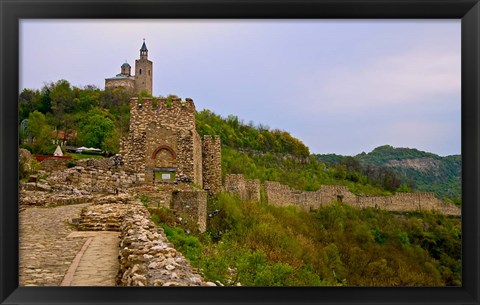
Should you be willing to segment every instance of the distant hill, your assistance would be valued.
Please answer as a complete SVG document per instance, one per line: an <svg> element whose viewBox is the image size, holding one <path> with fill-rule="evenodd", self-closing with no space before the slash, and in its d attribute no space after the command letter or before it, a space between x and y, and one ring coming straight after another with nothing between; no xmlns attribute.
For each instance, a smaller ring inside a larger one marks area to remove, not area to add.
<svg viewBox="0 0 480 305"><path fill-rule="evenodd" d="M461 155L455 155L442 157L430 152L426 152L411 148L395 148L389 145L385 145L375 148L372 152L359 154L353 157L364 167L385 167L392 170L400 178L402 182L408 185L415 190L433 192L440 198L449 198L454 201L458 201L461 196ZM339 155L328 154L326 155L316 155L316 159L327 164L336 164L348 157Z"/></svg>

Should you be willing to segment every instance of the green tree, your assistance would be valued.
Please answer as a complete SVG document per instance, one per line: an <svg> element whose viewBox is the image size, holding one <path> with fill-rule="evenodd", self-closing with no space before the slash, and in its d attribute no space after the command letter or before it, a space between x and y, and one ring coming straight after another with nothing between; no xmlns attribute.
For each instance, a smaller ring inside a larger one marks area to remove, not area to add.
<svg viewBox="0 0 480 305"><path fill-rule="evenodd" d="M54 144L50 141L53 133L53 129L47 122L45 115L36 110L30 114L28 118L28 123L24 135L28 138L30 143L25 145L33 152L31 153L44 154L53 154Z"/></svg>
<svg viewBox="0 0 480 305"><path fill-rule="evenodd" d="M40 97L40 93L36 90L26 89L24 89L21 93L19 97L19 121L21 121L27 118L28 118L29 114L35 110L37 110L39 105L38 105Z"/></svg>
<svg viewBox="0 0 480 305"><path fill-rule="evenodd" d="M114 136L115 128L114 122L108 116L108 111L103 111L98 108L94 108L86 114L86 115L80 122L80 130L78 136L78 140L79 144L89 147L99 148L102 149L107 150L112 147L110 138Z"/></svg>
<svg viewBox="0 0 480 305"><path fill-rule="evenodd" d="M52 123L59 129L64 129L65 114L70 113L73 109L73 93L69 82L65 80L60 80L55 83L51 85L50 93L51 103L51 108L54 115Z"/></svg>

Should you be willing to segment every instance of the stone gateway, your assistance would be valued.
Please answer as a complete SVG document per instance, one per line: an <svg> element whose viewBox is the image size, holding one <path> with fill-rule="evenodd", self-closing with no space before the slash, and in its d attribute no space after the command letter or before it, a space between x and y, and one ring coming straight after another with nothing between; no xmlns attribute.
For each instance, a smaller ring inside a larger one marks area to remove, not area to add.
<svg viewBox="0 0 480 305"><path fill-rule="evenodd" d="M209 191L210 194L216 194L222 190L221 169L221 151L220 138L216 136L207 136L202 140L196 130L195 123L195 106L192 99L187 98L184 102L179 98L168 99L164 98L132 98L130 102L130 128L129 135L122 139L120 153L123 157L124 169L132 172L145 174L145 183L154 183L164 180L168 173L171 178L183 182L191 182Z"/></svg>

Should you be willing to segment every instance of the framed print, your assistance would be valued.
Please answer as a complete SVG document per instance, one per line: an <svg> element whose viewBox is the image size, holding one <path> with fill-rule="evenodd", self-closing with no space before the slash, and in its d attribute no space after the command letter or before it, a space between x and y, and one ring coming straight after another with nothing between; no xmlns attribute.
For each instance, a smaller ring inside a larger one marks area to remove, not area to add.
<svg viewBox="0 0 480 305"><path fill-rule="evenodd" d="M479 304L478 146L479 112L480 7L478 1L410 1L222 1L50 1L20 2L1 0L2 34L0 170L1 218L1 304L374 304Z"/></svg>

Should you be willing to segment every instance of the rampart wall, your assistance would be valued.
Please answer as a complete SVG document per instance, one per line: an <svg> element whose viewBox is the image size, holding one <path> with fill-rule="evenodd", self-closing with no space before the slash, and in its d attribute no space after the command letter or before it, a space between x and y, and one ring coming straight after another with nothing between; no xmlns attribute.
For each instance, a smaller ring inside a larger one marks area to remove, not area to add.
<svg viewBox="0 0 480 305"><path fill-rule="evenodd" d="M432 210L449 215L460 215L461 211L458 207L444 202L435 197L433 193L420 192L418 193L398 193L392 196L357 196L349 191L346 186L326 185L322 185L319 190L310 192L297 190L279 182L265 181L264 187L267 203L278 206L284 206L293 205L297 206L303 210L317 209L335 202L339 202L361 208L371 207L391 211L403 211ZM243 175L227 175L225 183L225 187L228 192L237 194L240 198L244 199L247 197L246 192L245 180Z"/></svg>
<svg viewBox="0 0 480 305"><path fill-rule="evenodd" d="M146 207L153 209L162 208L172 209L177 216L179 216L190 223L195 224L200 232L204 232L206 229L207 201L207 192L187 184L179 183L179 184L167 183L160 185L145 184L129 190L141 198L143 197L147 200L143 201Z"/></svg>
<svg viewBox="0 0 480 305"><path fill-rule="evenodd" d="M137 205L136 210L132 209L126 213L120 226L120 245L119 260L120 266L117 278L117 284L120 286L207 286L207 282L203 278L190 264L186 258L169 243L162 229L156 226L153 222L147 209L140 205Z"/></svg>
<svg viewBox="0 0 480 305"><path fill-rule="evenodd" d="M230 174L225 176L225 191L236 194L243 200L256 201L260 201L260 181L257 179L245 179L243 175L239 174Z"/></svg>

